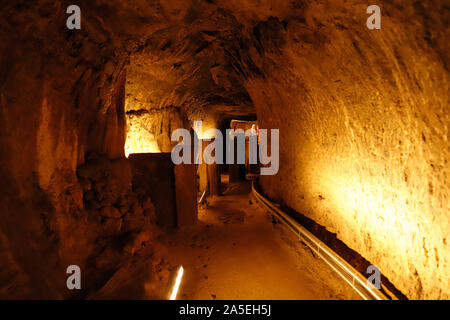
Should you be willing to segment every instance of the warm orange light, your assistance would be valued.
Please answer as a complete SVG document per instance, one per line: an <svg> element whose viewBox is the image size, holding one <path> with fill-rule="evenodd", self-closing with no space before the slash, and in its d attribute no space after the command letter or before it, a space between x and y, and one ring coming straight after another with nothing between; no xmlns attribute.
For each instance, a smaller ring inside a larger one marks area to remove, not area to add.
<svg viewBox="0 0 450 320"><path fill-rule="evenodd" d="M213 123L205 121L196 121L193 128L199 139L204 140L209 140L214 138L215 137L214 130L215 128Z"/></svg>
<svg viewBox="0 0 450 320"><path fill-rule="evenodd" d="M144 128L138 122L134 122L132 127L129 125L124 149L126 158L128 158L129 154L136 153L160 153L161 151L157 142L154 135Z"/></svg>
<svg viewBox="0 0 450 320"><path fill-rule="evenodd" d="M176 298L179 288L184 271L183 267L181 265L178 271L175 283L170 296L169 300L176 300Z"/></svg>
<svg viewBox="0 0 450 320"><path fill-rule="evenodd" d="M129 139L128 136L126 141L125 148L125 155L128 159L129 154L136 153L160 153L161 151L156 141L155 140L143 141L138 137Z"/></svg>

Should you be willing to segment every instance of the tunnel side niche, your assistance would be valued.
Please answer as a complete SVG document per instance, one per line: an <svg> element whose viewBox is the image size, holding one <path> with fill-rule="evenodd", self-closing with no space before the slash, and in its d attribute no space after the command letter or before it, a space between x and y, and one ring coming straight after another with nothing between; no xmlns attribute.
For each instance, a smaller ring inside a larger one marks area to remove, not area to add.
<svg viewBox="0 0 450 320"><path fill-rule="evenodd" d="M333 11L332 16L319 4L308 6L304 21L291 21L283 25L280 21L272 20L259 28L259 52L255 50L252 56L264 74L264 78L252 78L247 83L247 88L255 105L261 128L280 128L280 169L278 175L261 177L260 181L264 191L268 196L316 221L381 270L394 285L410 299L450 299L450 241L448 233L450 229L449 200L450 195L449 92L450 79L448 71L449 53L444 42L449 33L444 21L445 14L440 15L436 6L425 14L422 6L402 7L385 5L381 31L364 30L364 17L357 12L363 10L362 6L346 7L347 12ZM349 16L362 18L353 24L340 27L339 22ZM275 30L277 23L279 31L275 37L284 45L273 50L273 35L269 30ZM433 29L433 39L426 37ZM320 29L313 18L320 20Z"/></svg>
<svg viewBox="0 0 450 320"><path fill-rule="evenodd" d="M175 80L165 75L166 70L156 63L147 63L144 65L140 64L151 57L147 56L138 58L131 59L130 65L127 66L127 77L125 89L126 93L125 97L126 131L125 152L126 156L133 153L149 153L170 152L174 144L171 140L171 134L173 130L185 127L183 119L185 117L181 110L174 103L181 101L172 100L166 101L166 95L170 95L175 86Z"/></svg>
<svg viewBox="0 0 450 320"><path fill-rule="evenodd" d="M382 2L382 30L369 32L365 26L367 2L358 0L336 1L279 1L275 7L272 0L163 1L137 9L131 2L83 1L83 29L71 32L65 29L69 1L38 0L3 1L0 24L0 177L2 181L0 203L0 297L67 298L65 267L73 262L74 253L61 245L78 225L82 225L83 190L76 176L77 169L93 151L113 158L124 150L107 144L124 138L120 129L106 126L115 122L113 98L122 72L131 55L148 45L163 56L173 58L166 71L171 74L183 75L183 66L190 54L196 53L187 65L201 71L195 77L185 74L192 85L182 87L210 90L211 85L197 80L211 78L220 85L206 100L216 103L217 93L237 83L244 82L256 107L261 128L280 128L280 172L275 176L261 179L265 192L324 225L346 243L380 268L396 286L411 298L449 298L449 240L444 231L449 230L448 68L449 56L448 4L446 0ZM239 85L230 95L248 98ZM200 94L188 97L194 106L205 92L199 89ZM168 105L187 105L172 101Z"/></svg>

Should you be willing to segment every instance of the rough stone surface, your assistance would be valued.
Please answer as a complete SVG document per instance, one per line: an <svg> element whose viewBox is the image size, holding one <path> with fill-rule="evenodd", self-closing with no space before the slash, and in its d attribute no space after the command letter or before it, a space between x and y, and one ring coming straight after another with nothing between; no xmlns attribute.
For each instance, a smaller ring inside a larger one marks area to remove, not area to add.
<svg viewBox="0 0 450 320"><path fill-rule="evenodd" d="M247 86L257 111L260 128L280 128L280 170L277 176L261 178L265 193L318 222L380 269L409 298L450 299L450 254L448 231L450 227L449 204L449 170L450 150L448 141L450 120L449 101L448 46L443 39L448 37L448 11L443 2L402 4L398 1L383 6L382 30L372 32L364 28L363 3L343 8L324 5L331 0L308 5L304 13L305 20L271 20L271 24L278 25L280 46L270 48L272 28L261 36L265 52L253 54L266 78L250 79Z"/></svg>
<svg viewBox="0 0 450 320"><path fill-rule="evenodd" d="M259 128L280 128L280 172L275 176L262 178L265 193L322 224L379 268L409 298L449 298L450 291L449 206L449 57L448 0L382 2L382 29L371 31L365 28L367 3L359 0L251 1L233 0L135 1L77 0L82 10L82 30L70 31L65 28L69 1L39 1L17 0L0 3L0 175L0 297L19 297L62 298L72 296L65 288L65 268L71 264L90 267L87 258L94 254L105 267L87 279L92 289L103 287L108 275L114 274L113 263L130 261L118 254L124 248L104 249L119 238L134 244L135 234L122 238L118 235L128 227L134 229L147 214L136 207L129 219L121 219L132 203L143 207L145 201L125 187L107 189L105 181L124 181L120 171L108 177L80 176L82 165L92 163L89 155L98 154L112 171L111 159L123 158L125 139L131 125L139 129L131 135L148 133L140 143L168 151L170 131L180 125L189 128L193 120L202 119L215 123L223 116L257 115ZM97 230L98 223L110 237L103 238ZM102 221L102 207L107 219Z"/></svg>

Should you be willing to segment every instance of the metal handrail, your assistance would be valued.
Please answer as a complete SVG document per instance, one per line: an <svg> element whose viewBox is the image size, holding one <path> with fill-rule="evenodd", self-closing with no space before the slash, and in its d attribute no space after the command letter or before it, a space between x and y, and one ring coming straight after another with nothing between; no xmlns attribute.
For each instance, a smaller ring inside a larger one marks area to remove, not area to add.
<svg viewBox="0 0 450 320"><path fill-rule="evenodd" d="M252 191L256 198L272 212L293 232L316 254L325 262L340 276L363 298L366 300L389 300L386 296L372 284L361 274L336 253L325 244L306 229L291 217L259 193L256 189L254 180L252 184Z"/></svg>

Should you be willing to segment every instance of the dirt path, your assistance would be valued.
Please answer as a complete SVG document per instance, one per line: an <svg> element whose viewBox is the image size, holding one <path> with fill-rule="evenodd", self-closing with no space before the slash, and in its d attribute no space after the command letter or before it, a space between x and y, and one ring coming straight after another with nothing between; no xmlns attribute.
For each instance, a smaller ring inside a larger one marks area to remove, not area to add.
<svg viewBox="0 0 450 320"><path fill-rule="evenodd" d="M359 299L358 295L342 280L336 276L322 260L313 256L310 250L304 246L282 225L273 223L270 215L257 205L250 195L250 183L229 185L223 196L210 199L208 208L199 210L199 221L196 226L182 229L163 237L162 241L168 246L167 260L172 265L182 265L185 270L178 299Z"/></svg>

